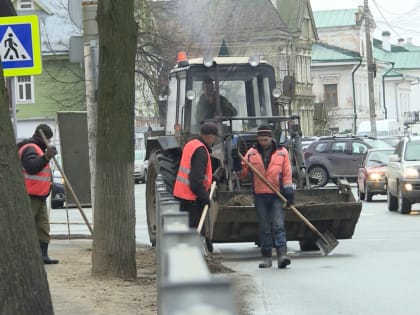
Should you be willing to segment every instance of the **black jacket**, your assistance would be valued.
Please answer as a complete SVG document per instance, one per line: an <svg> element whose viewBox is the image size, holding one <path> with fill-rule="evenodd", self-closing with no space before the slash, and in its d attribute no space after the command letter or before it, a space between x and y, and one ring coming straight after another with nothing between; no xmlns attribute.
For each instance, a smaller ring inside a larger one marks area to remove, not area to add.
<svg viewBox="0 0 420 315"><path fill-rule="evenodd" d="M191 160L191 172L189 177L190 183L190 187L192 191L197 197L197 201L201 204L207 204L209 200L209 192L205 188L203 183L206 172L208 160L207 152L204 147L199 147L193 154ZM200 137L195 139L197 139L203 143L207 148L210 154L211 152L211 148L207 146L204 140Z"/></svg>

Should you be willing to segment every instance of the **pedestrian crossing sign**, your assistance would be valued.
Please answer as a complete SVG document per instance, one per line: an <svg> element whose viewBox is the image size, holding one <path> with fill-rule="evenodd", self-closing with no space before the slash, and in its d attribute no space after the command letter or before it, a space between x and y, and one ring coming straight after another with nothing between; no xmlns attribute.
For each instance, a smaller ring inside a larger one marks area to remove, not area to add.
<svg viewBox="0 0 420 315"><path fill-rule="evenodd" d="M5 77L16 76L36 75L42 73L42 66L40 40L39 25L37 16L15 16L11 17L0 17L0 57Z"/></svg>

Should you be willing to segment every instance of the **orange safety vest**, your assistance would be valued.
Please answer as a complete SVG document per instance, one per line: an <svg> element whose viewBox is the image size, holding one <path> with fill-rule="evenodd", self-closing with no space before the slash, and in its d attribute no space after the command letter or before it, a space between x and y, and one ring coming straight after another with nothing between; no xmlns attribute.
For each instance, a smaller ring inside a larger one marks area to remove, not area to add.
<svg viewBox="0 0 420 315"><path fill-rule="evenodd" d="M25 183L26 189L28 194L34 196L48 196L49 192L50 192L52 175L51 170L49 163L48 162L41 171L36 174L31 175L27 173L27 172L23 167L23 172ZM37 145L33 143L29 143L24 145L20 148L18 152L21 161L23 151L30 146L34 148L38 156L42 156L44 153L41 148Z"/></svg>
<svg viewBox="0 0 420 315"><path fill-rule="evenodd" d="M197 196L191 191L190 185L189 176L191 172L191 160L194 153L199 147L205 147L207 152L208 160L205 177L203 183L206 190L210 190L212 179L212 172L210 156L206 146L201 142L197 138L186 143L185 147L184 147L182 156L174 187L173 194L176 197L186 200L196 200Z"/></svg>
<svg viewBox="0 0 420 315"><path fill-rule="evenodd" d="M254 148L249 149L245 157L251 164L254 167L277 189L289 187L293 187L292 178L292 172L287 149L283 147L278 149L272 154L270 162L266 170L265 168L261 154ZM253 176L253 185L255 194L273 194L273 191L257 176ZM242 162L242 170L240 177L242 178L247 176L250 170L246 163Z"/></svg>

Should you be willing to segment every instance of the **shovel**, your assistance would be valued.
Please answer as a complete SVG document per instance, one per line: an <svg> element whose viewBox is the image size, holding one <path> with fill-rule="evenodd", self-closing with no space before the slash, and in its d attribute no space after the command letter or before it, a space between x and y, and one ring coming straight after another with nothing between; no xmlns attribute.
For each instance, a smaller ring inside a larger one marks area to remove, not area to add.
<svg viewBox="0 0 420 315"><path fill-rule="evenodd" d="M328 255L338 244L338 241L331 232L327 231L323 234L299 211L293 206L295 205L290 205L290 209L310 228L313 232L319 236L319 238L316 242L317 246L320 248L324 255ZM256 168L252 166L250 162L245 159L238 150L239 156L260 179L278 196L283 203L287 202L286 198L260 173Z"/></svg>
<svg viewBox="0 0 420 315"><path fill-rule="evenodd" d="M89 222L77 197L68 179L60 165L57 161L55 157L52 158L63 179L74 199L78 207L79 211L81 215L91 234L92 235L93 235L93 231L92 227ZM42 130L38 129L43 140L46 146L50 145Z"/></svg>
<svg viewBox="0 0 420 315"><path fill-rule="evenodd" d="M204 208L197 228L197 232L200 234L204 224L205 218L206 218L209 207L209 206L207 203ZM213 181L211 187L209 197L210 201L212 199L216 186L216 181Z"/></svg>

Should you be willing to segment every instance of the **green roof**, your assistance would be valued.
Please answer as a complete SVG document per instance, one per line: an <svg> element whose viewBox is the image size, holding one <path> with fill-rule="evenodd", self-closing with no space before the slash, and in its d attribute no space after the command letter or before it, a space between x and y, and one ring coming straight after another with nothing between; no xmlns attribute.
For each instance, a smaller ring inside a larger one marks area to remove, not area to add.
<svg viewBox="0 0 420 315"><path fill-rule="evenodd" d="M312 62L316 63L329 62L344 62L359 61L360 57L359 53L338 47L321 43L317 43L312 46Z"/></svg>
<svg viewBox="0 0 420 315"><path fill-rule="evenodd" d="M315 23L317 28L335 27L346 26L356 26L356 20L355 15L358 11L357 7L356 9L329 10L317 11L313 12Z"/></svg>
<svg viewBox="0 0 420 315"><path fill-rule="evenodd" d="M394 62L394 69L405 69L407 70L412 69L420 69L420 51L412 51L392 52L388 52L376 47L374 47L373 51L373 55L374 59L380 60L388 62Z"/></svg>

